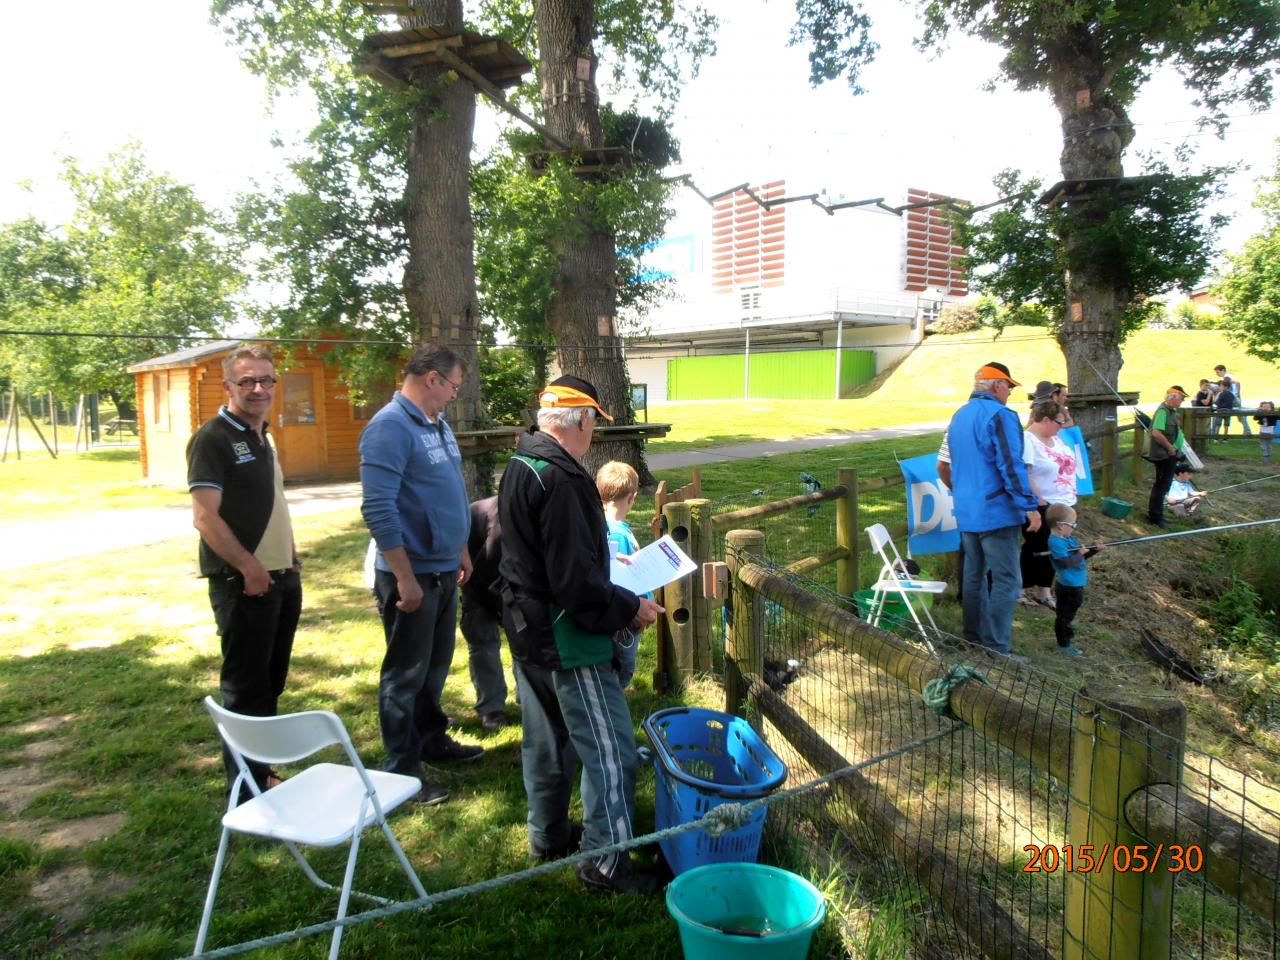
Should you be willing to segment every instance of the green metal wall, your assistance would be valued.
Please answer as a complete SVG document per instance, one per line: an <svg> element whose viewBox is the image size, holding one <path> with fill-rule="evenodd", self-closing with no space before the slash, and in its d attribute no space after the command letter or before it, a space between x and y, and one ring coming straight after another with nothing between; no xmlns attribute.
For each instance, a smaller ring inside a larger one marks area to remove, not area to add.
<svg viewBox="0 0 1280 960"><path fill-rule="evenodd" d="M832 399L833 393L837 350L830 350L753 353L750 357L750 397L760 399ZM667 366L667 399L674 400L736 399L743 397L744 381L743 354L669 359ZM841 351L841 397L846 396L853 388L875 378L875 351L846 349Z"/></svg>

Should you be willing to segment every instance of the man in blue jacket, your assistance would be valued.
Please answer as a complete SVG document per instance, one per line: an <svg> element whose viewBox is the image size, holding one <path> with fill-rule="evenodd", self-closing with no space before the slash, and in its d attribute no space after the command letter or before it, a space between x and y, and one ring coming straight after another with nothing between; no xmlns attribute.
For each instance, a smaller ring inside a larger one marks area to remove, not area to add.
<svg viewBox="0 0 1280 960"><path fill-rule="evenodd" d="M371 420L360 437L360 469L363 491L362 514L377 546L374 589L387 644L379 681L379 721L388 759L386 770L419 777L423 785L416 802L435 805L449 796L444 786L426 777L422 762L474 759L484 753L481 747L460 744L447 735L448 719L439 703L454 653L458 586L470 577L471 563L467 549L470 515L458 444L442 413L456 395L466 370L459 357L445 346L420 345L405 366L402 389Z"/></svg>
<svg viewBox="0 0 1280 960"><path fill-rule="evenodd" d="M1041 521L1022 456L1024 437L1018 416L1005 407L1012 388L1018 386L1005 365L992 362L976 372L973 392L967 403L954 414L947 433L950 448L953 502L964 554L963 613L965 640L1007 655L1011 655L1011 630L1017 597L1021 588L1020 541L1023 523L1034 533ZM988 572L991 576L991 589L987 590Z"/></svg>

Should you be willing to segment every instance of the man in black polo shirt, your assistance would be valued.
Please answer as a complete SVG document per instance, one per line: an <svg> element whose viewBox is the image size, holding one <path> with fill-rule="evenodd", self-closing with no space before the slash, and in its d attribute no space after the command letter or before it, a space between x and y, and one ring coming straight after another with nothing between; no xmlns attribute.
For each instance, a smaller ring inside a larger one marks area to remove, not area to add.
<svg viewBox="0 0 1280 960"><path fill-rule="evenodd" d="M192 437L187 449L188 483L193 502L194 525L201 535L199 554L201 576L208 578L210 600L221 641L223 657L220 685L222 705L231 711L254 716L275 716L278 698L283 690L302 601L300 576L280 467L265 432L276 381L272 356L264 347L245 345L228 354L222 365L228 403ZM265 790L280 782L266 765L253 761L248 766L260 789ZM223 755L229 791L239 772L224 746ZM248 790L242 789L239 800L248 798Z"/></svg>

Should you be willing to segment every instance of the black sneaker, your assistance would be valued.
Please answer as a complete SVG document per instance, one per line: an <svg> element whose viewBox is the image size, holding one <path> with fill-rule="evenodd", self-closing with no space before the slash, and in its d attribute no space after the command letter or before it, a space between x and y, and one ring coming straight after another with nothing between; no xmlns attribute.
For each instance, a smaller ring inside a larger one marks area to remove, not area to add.
<svg viewBox="0 0 1280 960"><path fill-rule="evenodd" d="M544 850L538 848L530 841L529 848L529 857L532 862L537 863L562 859L578 852L580 848L583 831L583 825L578 822L571 822L569 829L569 836L567 841L559 846Z"/></svg>
<svg viewBox="0 0 1280 960"><path fill-rule="evenodd" d="M585 861L576 865L575 871L579 880L589 888L609 892L623 894L651 894L660 892L663 885L657 877L636 870L630 860L623 853L612 875L606 877L593 861Z"/></svg>
<svg viewBox="0 0 1280 960"><path fill-rule="evenodd" d="M477 759L484 754L484 748L479 746L462 744L445 735L443 739L443 745L433 750L424 747L422 754L422 759L427 762L460 761Z"/></svg>
<svg viewBox="0 0 1280 960"><path fill-rule="evenodd" d="M446 788L438 782L423 779L421 783L421 789L405 802L425 806L438 805L448 799L449 794Z"/></svg>
<svg viewBox="0 0 1280 960"><path fill-rule="evenodd" d="M480 715L480 721L482 728L489 732L498 732L507 725L506 713L502 710L497 710Z"/></svg>
<svg viewBox="0 0 1280 960"><path fill-rule="evenodd" d="M1147 520L1149 523L1159 527L1168 527L1169 525L1168 521L1162 517L1156 518L1148 516Z"/></svg>

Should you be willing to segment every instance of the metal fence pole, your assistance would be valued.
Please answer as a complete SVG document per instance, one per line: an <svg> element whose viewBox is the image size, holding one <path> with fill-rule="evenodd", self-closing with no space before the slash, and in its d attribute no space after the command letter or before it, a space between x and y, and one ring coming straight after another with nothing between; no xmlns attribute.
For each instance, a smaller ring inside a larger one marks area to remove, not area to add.
<svg viewBox="0 0 1280 960"><path fill-rule="evenodd" d="M744 673L763 677L763 601L738 579L739 572L752 558L762 556L765 548L765 537L761 532L752 530L734 530L727 533L725 555L730 574L732 592L729 617L726 626L725 711L740 716L748 688L743 680Z"/></svg>

